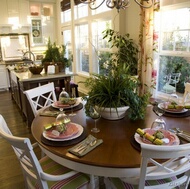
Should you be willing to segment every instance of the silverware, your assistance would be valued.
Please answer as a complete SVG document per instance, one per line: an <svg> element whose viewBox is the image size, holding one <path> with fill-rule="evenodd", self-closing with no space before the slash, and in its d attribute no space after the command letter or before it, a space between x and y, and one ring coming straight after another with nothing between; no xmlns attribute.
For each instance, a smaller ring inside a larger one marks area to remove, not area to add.
<svg viewBox="0 0 190 189"><path fill-rule="evenodd" d="M176 129L170 129L168 130L174 133L180 137L184 139L189 142L190 142L190 135L184 134L186 133L182 133L184 132L178 128L174 128Z"/></svg>
<svg viewBox="0 0 190 189"><path fill-rule="evenodd" d="M87 150L89 146L92 147L97 143L97 139L96 139L92 141L86 145L86 147L80 150L79 151L80 155L81 154L86 150Z"/></svg>
<svg viewBox="0 0 190 189"><path fill-rule="evenodd" d="M97 139L89 140L91 139L87 140L86 139L85 143L82 144L76 147L73 151L78 153L82 153L83 152L90 146L90 147L94 146L97 142Z"/></svg>

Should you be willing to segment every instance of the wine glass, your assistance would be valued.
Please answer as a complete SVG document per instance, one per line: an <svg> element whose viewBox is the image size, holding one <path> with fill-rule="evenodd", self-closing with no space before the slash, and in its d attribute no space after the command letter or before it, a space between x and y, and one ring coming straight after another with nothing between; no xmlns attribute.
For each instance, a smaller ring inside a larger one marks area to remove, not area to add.
<svg viewBox="0 0 190 189"><path fill-rule="evenodd" d="M97 128L97 124L96 123L99 118L100 118L100 114L93 108L90 110L90 114L89 114L92 119L93 119L95 124L93 128L92 127L91 132L96 133L100 132L100 129Z"/></svg>
<svg viewBox="0 0 190 189"><path fill-rule="evenodd" d="M57 121L63 122L66 116L65 112L63 111L64 109L63 108L59 108L60 112L57 116L56 118L56 122Z"/></svg>
<svg viewBox="0 0 190 189"><path fill-rule="evenodd" d="M162 115L166 112L162 109L161 109L157 106L156 105L153 109L154 113L159 117L156 119L155 120L152 124L151 127L151 129L158 130L162 130L166 128L166 122L162 119Z"/></svg>
<svg viewBox="0 0 190 189"><path fill-rule="evenodd" d="M76 102L76 97L75 92L73 87L72 89L71 98L69 100L69 102L68 102L71 107L71 114L70 112L69 116L74 116L77 114L73 112L73 107Z"/></svg>

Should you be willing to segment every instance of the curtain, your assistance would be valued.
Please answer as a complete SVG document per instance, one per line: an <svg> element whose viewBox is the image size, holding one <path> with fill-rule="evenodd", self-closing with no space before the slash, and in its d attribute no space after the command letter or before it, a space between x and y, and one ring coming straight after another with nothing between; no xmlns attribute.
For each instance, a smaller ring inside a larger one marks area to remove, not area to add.
<svg viewBox="0 0 190 189"><path fill-rule="evenodd" d="M60 3L62 13L63 12L70 9L71 7L71 5L70 0L62 0Z"/></svg>
<svg viewBox="0 0 190 189"><path fill-rule="evenodd" d="M152 93L153 93L154 90L149 90L154 88L155 87L156 81L157 69L155 66L153 58L154 51L158 50L157 49L156 42L157 39L154 32L154 13L160 9L160 0L155 0L154 2L154 6L148 9L142 8L141 9L141 23L140 27L139 44L140 49L139 50L140 52L139 57L138 68L139 70L138 75L141 82L140 93L142 94L148 91Z"/></svg>

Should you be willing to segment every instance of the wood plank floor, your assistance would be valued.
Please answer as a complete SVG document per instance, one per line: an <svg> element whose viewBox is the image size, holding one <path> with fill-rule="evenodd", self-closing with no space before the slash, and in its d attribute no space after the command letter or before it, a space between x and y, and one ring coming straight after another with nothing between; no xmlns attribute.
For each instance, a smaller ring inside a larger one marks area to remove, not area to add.
<svg viewBox="0 0 190 189"><path fill-rule="evenodd" d="M0 138L0 189L25 189L23 177L21 169L19 163L13 150L11 147L4 139ZM31 133L30 128L27 127L26 123L23 119L22 117L19 109L15 103L11 98L10 92L6 91L0 91L0 113L4 118L11 131L15 136L26 137L30 138L31 142L35 142L35 141ZM104 183L103 182L103 178L100 178L100 189L105 189ZM38 157L40 157L40 149L38 149L35 151Z"/></svg>
<svg viewBox="0 0 190 189"><path fill-rule="evenodd" d="M24 182L22 172L19 163L13 150L11 147L4 139L0 138L0 189L24 189ZM16 104L12 101L10 93L8 91L2 92L1 90L0 95L0 113L4 118L11 131L15 136L26 137L30 138L31 142L34 142L34 138L32 137L30 129L27 126L25 121L24 121ZM40 154L38 150L37 155Z"/></svg>

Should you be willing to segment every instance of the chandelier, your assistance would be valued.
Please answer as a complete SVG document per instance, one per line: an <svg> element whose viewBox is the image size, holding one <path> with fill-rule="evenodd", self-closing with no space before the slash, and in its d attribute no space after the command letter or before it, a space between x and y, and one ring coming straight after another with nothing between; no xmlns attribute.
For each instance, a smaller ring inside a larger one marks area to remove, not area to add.
<svg viewBox="0 0 190 189"><path fill-rule="evenodd" d="M90 9L94 10L98 8L105 2L106 2L107 7L112 9L115 8L118 10L119 13L120 9L124 9L128 8L130 4L130 0L80 0L82 3L89 4ZM144 8L148 8L152 7L153 3L154 0L134 0L140 7ZM101 2L100 3L100 4L95 3L99 1L103 1ZM145 2L147 3L144 3Z"/></svg>

